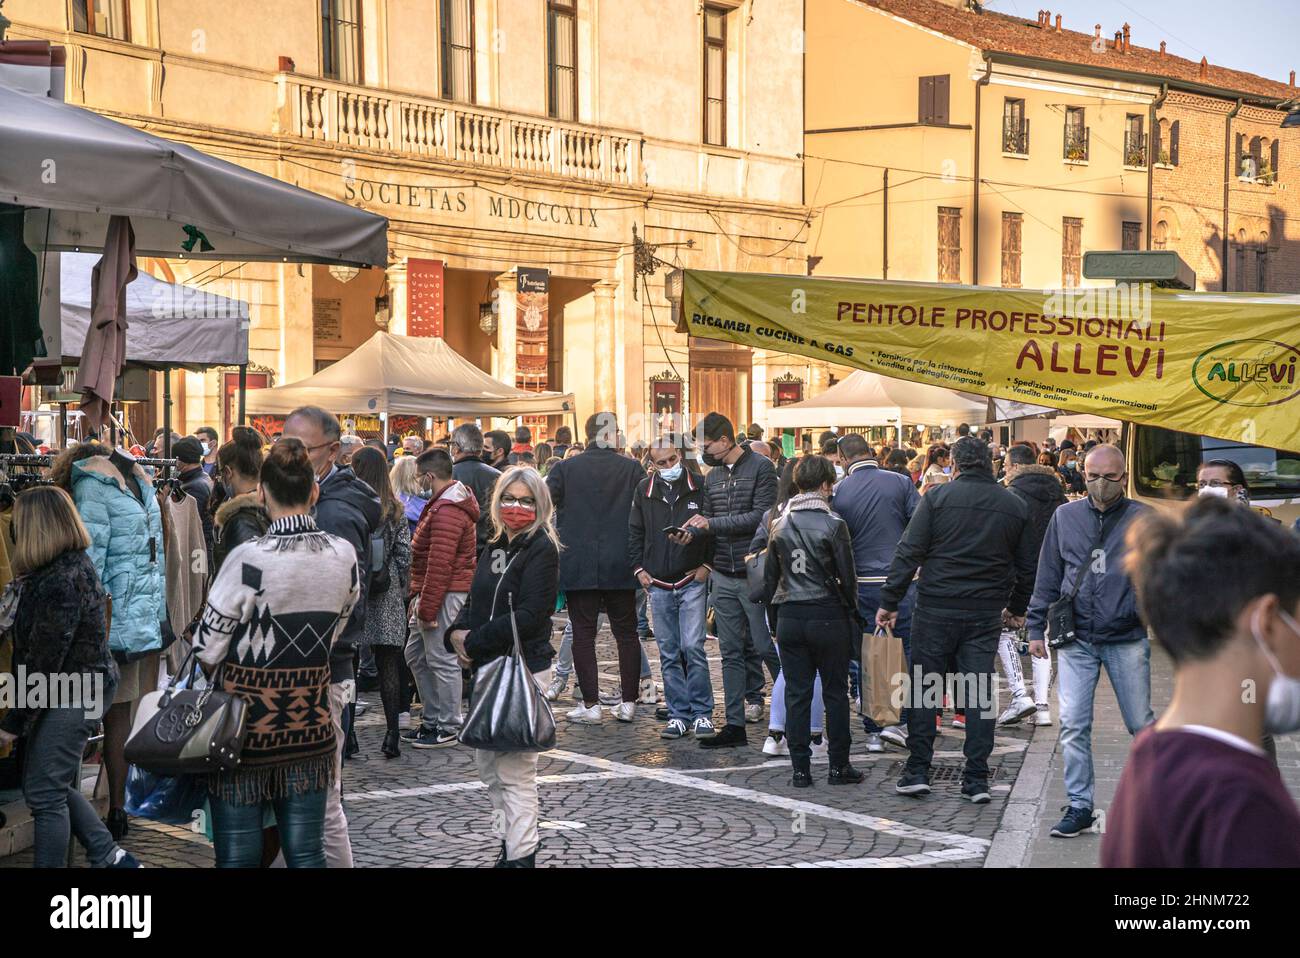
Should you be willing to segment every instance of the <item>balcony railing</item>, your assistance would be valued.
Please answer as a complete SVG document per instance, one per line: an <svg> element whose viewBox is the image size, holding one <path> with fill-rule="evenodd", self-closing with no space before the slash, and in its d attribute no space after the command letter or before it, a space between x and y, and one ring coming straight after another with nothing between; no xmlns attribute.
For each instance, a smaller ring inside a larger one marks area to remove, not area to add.
<svg viewBox="0 0 1300 958"><path fill-rule="evenodd" d="M277 132L318 141L615 184L641 184L640 137L635 133L561 122L453 102L365 88L282 72L277 77L279 94Z"/></svg>
<svg viewBox="0 0 1300 958"><path fill-rule="evenodd" d="M1138 167L1145 168L1147 164L1147 134L1131 131L1126 131L1124 137L1124 165L1131 167Z"/></svg>
<svg viewBox="0 0 1300 958"><path fill-rule="evenodd" d="M1016 119L1008 118L1004 120L1003 135L1003 152L1021 155L1027 155L1029 151L1029 122L1027 118Z"/></svg>
<svg viewBox="0 0 1300 958"><path fill-rule="evenodd" d="M1086 127L1080 128L1067 126L1064 130L1063 158L1066 160L1083 162L1089 160L1089 138L1090 128Z"/></svg>

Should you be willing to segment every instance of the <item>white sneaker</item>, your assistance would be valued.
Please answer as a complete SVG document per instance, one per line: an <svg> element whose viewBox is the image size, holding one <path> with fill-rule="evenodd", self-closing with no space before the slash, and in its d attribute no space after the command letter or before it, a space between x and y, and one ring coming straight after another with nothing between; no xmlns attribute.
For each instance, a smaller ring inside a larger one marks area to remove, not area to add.
<svg viewBox="0 0 1300 958"><path fill-rule="evenodd" d="M580 706L567 713L567 719L571 722L578 724L600 724L602 720L601 706L598 704L588 708Z"/></svg>
<svg viewBox="0 0 1300 958"><path fill-rule="evenodd" d="M907 748L907 727L901 724L886 727L880 732L880 736L883 742L894 745L901 748Z"/></svg>
<svg viewBox="0 0 1300 958"><path fill-rule="evenodd" d="M789 752L788 745L784 735L779 740L770 734L766 739L762 748L763 754L771 756L788 756Z"/></svg>
<svg viewBox="0 0 1300 958"><path fill-rule="evenodd" d="M761 703L749 703L745 705L745 718L748 723L757 723L761 721L763 707Z"/></svg>
<svg viewBox="0 0 1300 958"><path fill-rule="evenodd" d="M1036 706L1033 724L1036 726L1052 726L1052 722L1050 706L1046 705Z"/></svg>
<svg viewBox="0 0 1300 958"><path fill-rule="evenodd" d="M404 712L399 714L398 719L398 728L405 730L411 726L411 716L409 712Z"/></svg>
<svg viewBox="0 0 1300 958"><path fill-rule="evenodd" d="M568 686L568 676L563 677L557 676L553 678L544 692L544 696L547 701L556 701Z"/></svg>
<svg viewBox="0 0 1300 958"><path fill-rule="evenodd" d="M658 689L655 681L651 678L643 678L640 683L640 693L637 701L643 704L655 704L657 701L657 693Z"/></svg>
<svg viewBox="0 0 1300 958"><path fill-rule="evenodd" d="M829 744L827 737L823 734L820 744L814 740L810 742L811 757L818 758L827 757Z"/></svg>
<svg viewBox="0 0 1300 958"><path fill-rule="evenodd" d="M1017 723L1022 719L1034 714L1037 707L1031 698L1027 696L1020 696L1013 700L1006 710L1002 712L997 721L998 727Z"/></svg>
<svg viewBox="0 0 1300 958"><path fill-rule="evenodd" d="M883 753L885 750L880 733L868 733L866 736L866 750L870 753Z"/></svg>
<svg viewBox="0 0 1300 958"><path fill-rule="evenodd" d="M613 714L617 720L625 722L632 722L635 716L635 702L622 702L613 708Z"/></svg>

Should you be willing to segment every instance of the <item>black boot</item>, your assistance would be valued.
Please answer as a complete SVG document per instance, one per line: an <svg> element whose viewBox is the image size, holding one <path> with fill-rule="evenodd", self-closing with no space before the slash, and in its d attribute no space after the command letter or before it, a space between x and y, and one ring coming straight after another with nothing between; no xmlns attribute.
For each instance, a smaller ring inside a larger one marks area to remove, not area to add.
<svg viewBox="0 0 1300 958"><path fill-rule="evenodd" d="M833 766L829 769L828 784L835 785L857 784L863 781L865 775L849 764L841 766Z"/></svg>
<svg viewBox="0 0 1300 958"><path fill-rule="evenodd" d="M497 868L509 867L507 856L506 842L502 841L500 847L499 854L492 867Z"/></svg>
<svg viewBox="0 0 1300 958"><path fill-rule="evenodd" d="M511 860L507 860L502 867L509 868L535 868L536 849L532 853L519 859Z"/></svg>
<svg viewBox="0 0 1300 958"><path fill-rule="evenodd" d="M399 757L400 753L400 736L398 730L392 729L385 734L381 747L381 751L386 757L391 759Z"/></svg>
<svg viewBox="0 0 1300 958"><path fill-rule="evenodd" d="M345 737L345 745L343 755L344 759L350 759L359 754L360 750L359 744L354 730L350 728Z"/></svg>
<svg viewBox="0 0 1300 958"><path fill-rule="evenodd" d="M120 842L129 831L128 818L124 810L120 808L111 808L104 822L115 842Z"/></svg>
<svg viewBox="0 0 1300 958"><path fill-rule="evenodd" d="M809 768L796 768L794 770L791 784L797 788L807 788L812 786L813 782Z"/></svg>

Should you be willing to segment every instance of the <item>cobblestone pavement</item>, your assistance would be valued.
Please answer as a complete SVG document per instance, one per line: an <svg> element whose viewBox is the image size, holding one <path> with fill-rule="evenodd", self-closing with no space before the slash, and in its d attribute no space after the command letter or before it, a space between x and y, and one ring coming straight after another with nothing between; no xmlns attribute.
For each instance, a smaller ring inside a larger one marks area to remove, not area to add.
<svg viewBox="0 0 1300 958"><path fill-rule="evenodd" d="M652 705L638 705L634 723L615 722L607 712L602 726L570 726L562 716L573 704L567 691L556 704L559 729L557 749L540 756L539 771L542 845L537 863L548 866L701 866L979 867L988 851L1031 734L1028 728L999 729L990 763L992 803L975 807L959 797L963 733L946 726L936 744L934 792L923 799L904 798L893 791L905 753L892 748L884 754L865 753L860 722L854 716L852 761L867 777L857 786L829 787L825 780L826 759L814 760L815 787L798 791L791 786L789 760L761 754L767 722L749 727L750 747L702 751L693 738L662 741ZM490 805L478 779L471 751L460 746L433 750L404 749L397 760L387 760L378 752L384 723L376 693L361 696L371 707L356 722L362 751L344 770L345 801L357 866L441 867L490 865L498 847L490 832ZM212 867L212 849L203 837L181 828L134 820L125 845L148 866ZM615 687L617 670L612 640L606 630L597 641L603 688ZM719 721L722 688L715 642L709 645ZM29 865L31 851L0 861L0 867ZM646 646L658 678L657 649L651 641Z"/></svg>

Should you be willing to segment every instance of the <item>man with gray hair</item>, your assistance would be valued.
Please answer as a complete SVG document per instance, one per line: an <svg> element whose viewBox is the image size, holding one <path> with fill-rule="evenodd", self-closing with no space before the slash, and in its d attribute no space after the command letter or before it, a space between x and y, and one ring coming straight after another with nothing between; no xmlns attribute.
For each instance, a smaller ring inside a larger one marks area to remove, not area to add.
<svg viewBox="0 0 1300 958"><path fill-rule="evenodd" d="M1124 454L1113 445L1097 445L1089 452L1083 465L1088 497L1064 504L1053 513L1043 540L1028 618L1031 654L1045 656L1052 607L1064 597L1069 597L1074 639L1057 646L1061 735L1065 785L1069 804L1064 817L1051 831L1051 836L1068 838L1092 830L1094 778L1091 745L1093 702L1101 668L1105 668L1128 732L1134 735L1154 720L1151 703L1148 631L1139 614L1135 589L1126 569L1126 532L1149 507L1125 497L1128 475Z"/></svg>
<svg viewBox="0 0 1300 958"><path fill-rule="evenodd" d="M364 441L361 437L354 434L344 435L340 437L340 452L338 460L338 464L342 466L350 466L352 457L356 452L364 446Z"/></svg>
<svg viewBox="0 0 1300 958"><path fill-rule="evenodd" d="M476 547L480 551L491 536L491 523L489 506L491 493L501 472L483 461L484 436L479 427L471 422L457 426L450 437L450 451L453 461L453 478L463 484L472 491L479 505L479 517L476 527Z"/></svg>
<svg viewBox="0 0 1300 958"><path fill-rule="evenodd" d="M990 802L987 761L994 744L995 700L993 693L993 672L999 635L1004 624L1021 626L1034 582L1036 555L1025 503L994 480L987 443L965 435L952 446L953 481L933 487L920 501L901 538L880 597L877 626L893 628L897 624L899 606L920 567L911 631L911 685L907 705L909 758L895 790L901 795L928 795L937 708L942 702L949 661L955 661L957 707L965 709L966 733L962 796L977 805Z"/></svg>

